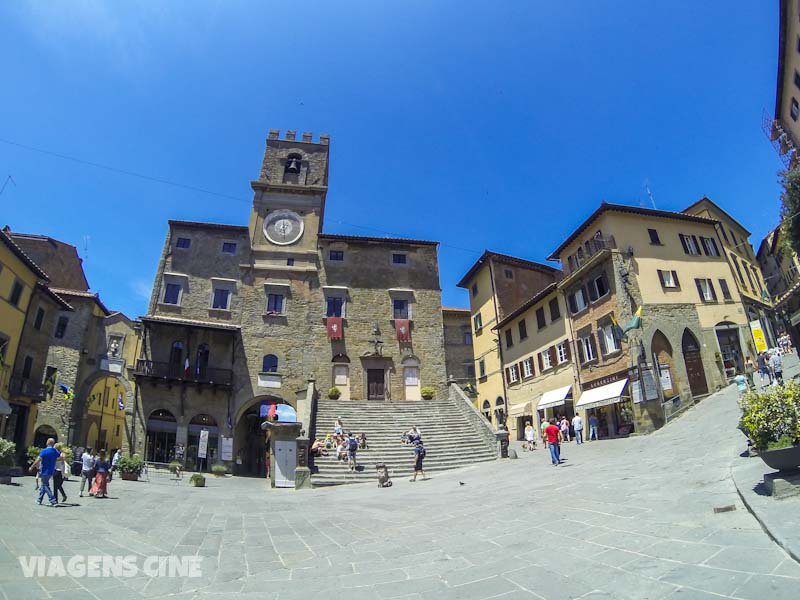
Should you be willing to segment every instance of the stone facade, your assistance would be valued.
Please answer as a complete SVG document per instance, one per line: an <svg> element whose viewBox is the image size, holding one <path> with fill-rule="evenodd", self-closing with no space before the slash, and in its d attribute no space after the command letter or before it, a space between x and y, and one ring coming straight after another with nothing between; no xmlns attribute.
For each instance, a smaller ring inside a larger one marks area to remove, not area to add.
<svg viewBox="0 0 800 600"><path fill-rule="evenodd" d="M143 421L155 414L153 427L170 430L149 436L147 452L169 460L160 445L186 444L190 459L196 445L193 435L208 428L215 459L221 459L221 437L233 437L233 457L228 459L243 473L256 474L263 455L256 426L265 404L295 404L312 378L324 395L335 386L343 399L420 400L422 386L433 386L441 396L447 393L437 243L416 240L337 235L321 233L327 191L329 138L323 134L316 143L305 133L300 141L290 131L282 140L274 130L269 135L259 179L251 183L255 195L248 226L172 221L154 282L149 314L142 318L145 329L141 358L136 370L140 386ZM330 317L341 318L341 339L328 338ZM401 342L394 328L408 318L411 340Z"/></svg>
<svg viewBox="0 0 800 600"><path fill-rule="evenodd" d="M472 332L470 320L470 313L469 309L451 308L443 308L444 344L445 351L446 369L449 381L454 381L463 389L476 390L476 381L473 354Z"/></svg>

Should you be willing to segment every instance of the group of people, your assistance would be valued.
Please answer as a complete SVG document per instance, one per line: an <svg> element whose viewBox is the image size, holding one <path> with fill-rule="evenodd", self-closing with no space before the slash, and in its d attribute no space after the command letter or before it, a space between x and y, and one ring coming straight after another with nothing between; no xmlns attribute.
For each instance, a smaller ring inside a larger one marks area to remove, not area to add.
<svg viewBox="0 0 800 600"><path fill-rule="evenodd" d="M783 354L787 354L792 351L792 342L791 338L787 333L783 333L778 339L778 343L783 353Z"/></svg>
<svg viewBox="0 0 800 600"><path fill-rule="evenodd" d="M55 439L51 438L46 441L46 446L30 466L30 472L36 475L36 487L39 492L37 502L41 506L46 495L51 506L59 505L58 496L60 492L62 498L61 502L67 502L67 496L63 488L63 482L69 466L65 462L66 455L56 447ZM94 452L92 448L86 448L81 456L81 481L79 497L83 497L83 491L89 481L89 495L98 498L106 498L108 482L114 469L122 455L122 449L117 449L110 462L107 458L105 449ZM51 480L54 484L51 490Z"/></svg>
<svg viewBox="0 0 800 600"><path fill-rule="evenodd" d="M780 385L784 384L783 373L782 351L776 348L768 351L763 351L758 354L757 361L761 384L764 385L771 385L775 382ZM751 359L748 355L745 365L745 369L748 376L749 386L754 387L753 374L755 369Z"/></svg>
<svg viewBox="0 0 800 600"><path fill-rule="evenodd" d="M560 441L570 442L573 438L577 444L582 444L584 441L583 435L584 425L582 417L576 414L570 421L565 415L558 415L552 419L543 419L541 425L541 438L545 447L548 448L551 442L546 429L551 426L558 428L560 436ZM524 431L524 443L523 448L527 450L535 450L537 434L531 422L527 422ZM598 429L599 422L597 418L593 413L589 417L589 433L588 440L599 440Z"/></svg>
<svg viewBox="0 0 800 600"><path fill-rule="evenodd" d="M401 436L401 443L405 445L412 445L414 448L414 456L415 458L414 473L410 481L415 482L419 474L423 480L427 479L423 469L423 461L426 455L426 450L423 443L421 435L421 430L414 424L410 429Z"/></svg>

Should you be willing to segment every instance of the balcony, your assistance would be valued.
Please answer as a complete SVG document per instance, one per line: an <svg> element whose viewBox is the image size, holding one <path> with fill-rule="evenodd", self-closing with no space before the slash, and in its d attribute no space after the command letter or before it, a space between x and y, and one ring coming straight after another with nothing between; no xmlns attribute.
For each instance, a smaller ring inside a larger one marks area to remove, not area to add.
<svg viewBox="0 0 800 600"><path fill-rule="evenodd" d="M573 254L569 256L565 270L567 275L576 271L592 259L592 257L604 250L617 248L614 236L608 237L595 237L588 240Z"/></svg>
<svg viewBox="0 0 800 600"><path fill-rule="evenodd" d="M45 400L47 392L44 384L35 381L30 379L24 379L18 375L14 375L10 378L9 385L9 391L11 396L23 396L29 398L35 402L41 402Z"/></svg>
<svg viewBox="0 0 800 600"><path fill-rule="evenodd" d="M151 361L144 359L139 359L134 373L137 377L150 378L154 380L163 380L169 382L174 382L204 384L229 387L232 385L233 371L229 369L222 369L207 367L198 369L195 365L191 365L189 369L185 369L181 366L173 363Z"/></svg>

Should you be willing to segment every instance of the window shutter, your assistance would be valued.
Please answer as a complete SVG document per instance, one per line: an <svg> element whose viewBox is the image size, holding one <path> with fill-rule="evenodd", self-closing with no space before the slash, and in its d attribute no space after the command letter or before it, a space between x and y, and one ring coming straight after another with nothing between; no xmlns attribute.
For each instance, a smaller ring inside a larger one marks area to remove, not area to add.
<svg viewBox="0 0 800 600"><path fill-rule="evenodd" d="M505 368L505 372L506 380L507 383L510 383L511 380L510 375L510 368Z"/></svg>
<svg viewBox="0 0 800 600"><path fill-rule="evenodd" d="M550 355L551 362L551 366L554 367L557 363L557 355L556 348L555 346L551 346L548 350Z"/></svg>
<svg viewBox="0 0 800 600"><path fill-rule="evenodd" d="M590 334L589 336L589 340L592 350L593 355L594 355L596 359L598 356L597 349L597 345L596 343L594 334Z"/></svg>
<svg viewBox="0 0 800 600"><path fill-rule="evenodd" d="M710 278L707 281L712 298L714 302L717 302L717 297L713 282Z"/></svg>
<svg viewBox="0 0 800 600"><path fill-rule="evenodd" d="M673 270L672 273L673 282L675 286L676 287L680 287L680 285L678 277L676 271Z"/></svg>
<svg viewBox="0 0 800 600"><path fill-rule="evenodd" d="M660 282L663 288L665 285L665 283L662 270L657 270L658 275Z"/></svg>
<svg viewBox="0 0 800 600"><path fill-rule="evenodd" d="M569 339L568 339L564 341L564 345L566 353L566 360L569 361L571 360L571 344Z"/></svg>
<svg viewBox="0 0 800 600"><path fill-rule="evenodd" d="M716 244L716 241L712 238L708 238L708 240L713 250L713 255L716 256L720 256L719 250Z"/></svg>
<svg viewBox="0 0 800 600"><path fill-rule="evenodd" d="M575 299L575 295L576 294L572 293L568 295L568 302L571 313L573 314L577 313L577 304Z"/></svg>
<svg viewBox="0 0 800 600"><path fill-rule="evenodd" d="M701 251L700 249L701 247L699 244L696 236L692 235L692 239L694 242L695 246L697 249L698 253L702 252Z"/></svg>
<svg viewBox="0 0 800 600"><path fill-rule="evenodd" d="M699 247L699 249L701 253L705 253L705 255L708 255L708 247L706 244L707 238L700 236L700 240L701 244Z"/></svg>
<svg viewBox="0 0 800 600"><path fill-rule="evenodd" d="M590 301L594 301L598 299L598 293L596 285L594 281L592 281L588 283L589 299Z"/></svg>
<svg viewBox="0 0 800 600"><path fill-rule="evenodd" d="M523 377L524 379L524 374L525 372L523 366L523 361L520 361L517 366L520 381Z"/></svg>
<svg viewBox="0 0 800 600"><path fill-rule="evenodd" d="M679 234L679 238L681 242L683 249L686 254L689 254L689 250L686 241L685 237L683 234Z"/></svg>
<svg viewBox="0 0 800 600"><path fill-rule="evenodd" d="M705 302L706 301L700 281L702 280L696 278L695 281L696 285L701 301Z"/></svg>
<svg viewBox="0 0 800 600"><path fill-rule="evenodd" d="M603 329L598 329L598 340L602 356L603 355L607 354L607 347L605 341L605 337Z"/></svg>
<svg viewBox="0 0 800 600"><path fill-rule="evenodd" d="M537 355L539 370L540 373L544 370L543 361L541 353L537 353Z"/></svg>
<svg viewBox="0 0 800 600"><path fill-rule="evenodd" d="M606 293L610 292L610 287L609 280L605 272L601 277L601 279L605 285Z"/></svg>

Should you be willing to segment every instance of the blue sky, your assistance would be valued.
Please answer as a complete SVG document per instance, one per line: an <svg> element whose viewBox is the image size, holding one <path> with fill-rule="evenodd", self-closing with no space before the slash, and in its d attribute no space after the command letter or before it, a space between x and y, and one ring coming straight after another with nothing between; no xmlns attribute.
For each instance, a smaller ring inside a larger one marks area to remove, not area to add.
<svg viewBox="0 0 800 600"><path fill-rule="evenodd" d="M257 176L268 128L331 134L331 168L326 220L327 232L373 235L391 234L441 241L440 265L444 304L466 307L467 295L454 285L485 248L542 261L602 200L649 205L643 186L647 180L659 209L679 210L706 194L751 228L754 246L778 220L780 162L761 130L762 110L773 111L777 55L778 1L539 0L496 2L409 0L402 2L292 2L10 2L0 3L0 55L5 56L0 101L0 139L10 141L241 198L234 200L134 178L0 142L0 178L14 177L0 197L0 222L20 231L47 234L89 250L84 262L90 283L110 307L134 316L144 314L169 218L246 224L252 195L248 183Z"/></svg>

